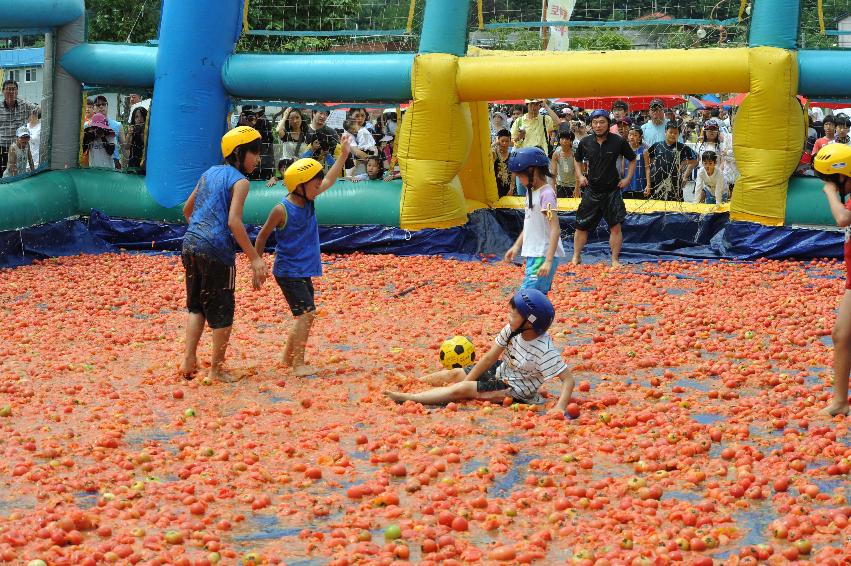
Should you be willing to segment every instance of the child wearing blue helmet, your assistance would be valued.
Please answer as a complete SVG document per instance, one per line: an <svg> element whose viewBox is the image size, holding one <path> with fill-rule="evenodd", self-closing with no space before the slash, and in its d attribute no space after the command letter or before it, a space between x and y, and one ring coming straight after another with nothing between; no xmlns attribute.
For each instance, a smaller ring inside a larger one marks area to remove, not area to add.
<svg viewBox="0 0 851 566"><path fill-rule="evenodd" d="M562 380L561 392L553 410L564 414L574 387L574 379L547 332L554 319L555 313L553 306L548 297L536 289L520 289L509 302L508 322L496 337L494 346L473 366L439 371L426 376L422 380L433 385L448 384L415 394L388 391L384 394L398 403L409 401L430 405L438 405L456 401L476 399L498 402L509 396L518 402L533 404L543 404L543 399L539 392L544 383L557 377Z"/></svg>
<svg viewBox="0 0 851 566"><path fill-rule="evenodd" d="M512 247L505 253L504 260L512 263L518 254L526 258L525 275L520 289L536 289L546 294L550 291L560 258L565 257L557 211L556 193L547 178L553 175L550 169L550 161L544 151L536 147L518 149L511 154L508 163L509 171L515 174L522 184L527 185L526 205L523 229Z"/></svg>

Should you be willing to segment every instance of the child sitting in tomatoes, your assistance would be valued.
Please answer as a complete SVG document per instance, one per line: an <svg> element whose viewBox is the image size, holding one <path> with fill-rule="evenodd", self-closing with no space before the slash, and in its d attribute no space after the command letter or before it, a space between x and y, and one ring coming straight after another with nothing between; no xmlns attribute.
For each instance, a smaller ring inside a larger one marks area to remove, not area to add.
<svg viewBox="0 0 851 566"><path fill-rule="evenodd" d="M574 379L547 332L553 321L555 314L554 307L546 295L535 289L520 289L509 302L508 322L498 335L493 346L474 366L439 371L424 377L423 381L434 384L450 384L414 394L386 391L385 395L398 403L409 401L424 404L435 405L464 400L501 401L509 396L519 403L540 404L544 402L539 391L545 382L557 377L562 380L560 396L553 410L561 414L565 413L574 385Z"/></svg>

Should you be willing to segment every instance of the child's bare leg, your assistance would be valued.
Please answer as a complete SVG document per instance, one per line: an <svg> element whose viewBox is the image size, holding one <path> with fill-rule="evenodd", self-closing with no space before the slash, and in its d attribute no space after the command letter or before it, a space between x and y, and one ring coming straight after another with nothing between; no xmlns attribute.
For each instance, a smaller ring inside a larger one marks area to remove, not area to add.
<svg viewBox="0 0 851 566"><path fill-rule="evenodd" d="M582 263L581 258L581 252L587 242L588 238L588 233L589 232L577 229L574 235L574 253L571 262L575 265L579 265Z"/></svg>
<svg viewBox="0 0 851 566"><path fill-rule="evenodd" d="M467 375L463 369L459 368L452 369L446 369L434 372L418 379L432 386L441 386L452 383L456 383L464 380Z"/></svg>
<svg viewBox="0 0 851 566"><path fill-rule="evenodd" d="M315 374L317 370L307 365L304 358L306 345L313 322L315 318L315 311L311 311L298 316L295 323L290 342L288 342L287 349L291 348L292 364L294 375L299 377L303 377ZM285 351L285 359L287 354Z"/></svg>
<svg viewBox="0 0 851 566"><path fill-rule="evenodd" d="M851 372L851 291L846 290L841 302L832 337L834 344L834 355L833 368L834 372L833 389L833 401L821 412L829 416L844 415L849 414L848 395L848 388L849 372Z"/></svg>
<svg viewBox="0 0 851 566"><path fill-rule="evenodd" d="M184 358L181 367L181 371L185 379L191 379L197 368L197 348L204 330L206 320L203 314L190 312L187 317L186 332L186 338Z"/></svg>
<svg viewBox="0 0 851 566"><path fill-rule="evenodd" d="M230 383L238 381L240 378L229 373L223 370L223 365L230 335L232 327L228 326L223 328L213 329L212 334L213 349L210 374L212 378L222 382Z"/></svg>
<svg viewBox="0 0 851 566"><path fill-rule="evenodd" d="M386 391L384 394L399 404L405 401L411 401L426 405L438 405L460 400L473 399L478 398L477 389L477 382L464 380L445 387L439 387L415 394L409 394L398 392Z"/></svg>

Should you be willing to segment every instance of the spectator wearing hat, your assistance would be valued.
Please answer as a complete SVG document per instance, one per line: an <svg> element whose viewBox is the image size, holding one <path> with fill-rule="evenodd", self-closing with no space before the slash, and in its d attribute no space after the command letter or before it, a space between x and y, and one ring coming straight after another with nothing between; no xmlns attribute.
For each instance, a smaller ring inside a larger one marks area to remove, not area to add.
<svg viewBox="0 0 851 566"><path fill-rule="evenodd" d="M108 118L108 101L106 97L102 95L95 96L94 105L95 112L101 114L107 122L109 127L115 135L115 140L113 143L113 149L112 156L114 163L112 169L121 169L121 150L125 145L126 142L123 129L119 123L115 120Z"/></svg>
<svg viewBox="0 0 851 566"><path fill-rule="evenodd" d="M654 199L680 202L684 201L682 189L683 184L688 180L697 162L695 153L691 148L678 140L679 128L675 122L667 122L666 127L666 139L655 143L648 148L651 168L651 192Z"/></svg>
<svg viewBox="0 0 851 566"><path fill-rule="evenodd" d="M4 170L7 164L8 150L11 145L16 142L18 128L26 125L27 121L36 105L18 98L18 83L13 80L7 80L2 83L3 97L3 102L0 106L0 170Z"/></svg>
<svg viewBox="0 0 851 566"><path fill-rule="evenodd" d="M720 173L723 168L722 135L720 121L714 118L705 122L703 128L696 146L696 156L702 168L703 160L703 154L708 151L713 152L716 156L715 163ZM696 168L692 174L692 180L697 181L698 173Z"/></svg>
<svg viewBox="0 0 851 566"><path fill-rule="evenodd" d="M665 140L665 115L664 104L661 99L657 98L651 101L649 109L650 115L650 120L642 125L643 139L646 146L650 147L656 143Z"/></svg>
<svg viewBox="0 0 851 566"><path fill-rule="evenodd" d="M518 148L525 147L539 147L549 156L549 140L559 117L554 113L547 102L542 99L528 99L527 104L527 113L522 115L513 122L511 130L514 146ZM544 107L548 113L542 115L540 111Z"/></svg>
<svg viewBox="0 0 851 566"><path fill-rule="evenodd" d="M34 171L35 167L32 154L30 148L30 141L31 137L28 127L24 125L16 129L16 134L15 141L6 149L7 159L7 164L3 172L2 177L12 177Z"/></svg>
<svg viewBox="0 0 851 566"><path fill-rule="evenodd" d="M116 140L116 135L105 116L100 113L96 113L85 128L83 139L83 154L86 161L86 166L93 168L115 169L114 153Z"/></svg>

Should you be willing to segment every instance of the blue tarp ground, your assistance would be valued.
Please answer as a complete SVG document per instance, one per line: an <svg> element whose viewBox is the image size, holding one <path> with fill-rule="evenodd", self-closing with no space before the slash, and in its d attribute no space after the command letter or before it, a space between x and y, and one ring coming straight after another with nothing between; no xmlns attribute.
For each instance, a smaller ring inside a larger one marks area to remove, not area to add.
<svg viewBox="0 0 851 566"><path fill-rule="evenodd" d="M843 235L841 231L783 227L768 227L750 223L728 222L727 215L703 215L679 213L629 214L623 226L624 242L621 260L628 263L667 260L716 260L725 259L747 261L762 258L780 259L843 258ZM404 255L442 255L477 261L483 255L504 253L522 229L523 210L496 209L475 211L466 226L443 230L425 230L414 232L380 226L352 226L320 227L320 239L323 251L331 253L359 252ZM89 219L69 219L21 230L0 233L0 267L13 267L48 257L126 250L143 251L179 251L186 226L182 225L111 218L93 209ZM585 262L606 261L610 258L608 243L609 233L604 223L590 237L582 256ZM571 253L576 220L573 212L559 215L566 252ZM249 233L254 238L259 228L250 226Z"/></svg>

